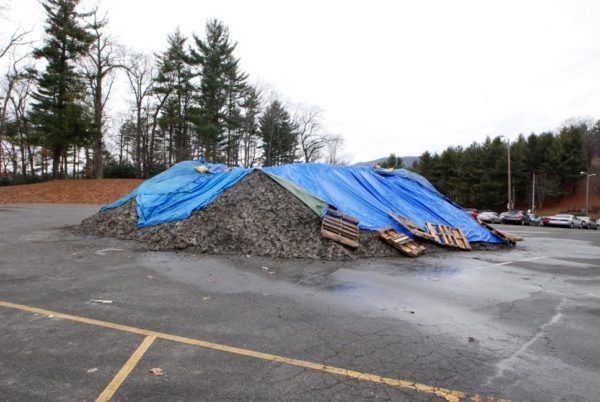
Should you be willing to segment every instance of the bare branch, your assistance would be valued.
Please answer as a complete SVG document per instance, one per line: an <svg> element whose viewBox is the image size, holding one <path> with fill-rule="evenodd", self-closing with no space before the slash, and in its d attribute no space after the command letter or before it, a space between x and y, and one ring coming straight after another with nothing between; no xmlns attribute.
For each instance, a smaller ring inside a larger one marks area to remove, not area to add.
<svg viewBox="0 0 600 402"><path fill-rule="evenodd" d="M0 59L4 57L8 53L10 49L20 46L33 43L32 41L25 40L27 36L31 33L31 30L22 30L21 28L17 28L12 34L9 39L7 44L0 47Z"/></svg>

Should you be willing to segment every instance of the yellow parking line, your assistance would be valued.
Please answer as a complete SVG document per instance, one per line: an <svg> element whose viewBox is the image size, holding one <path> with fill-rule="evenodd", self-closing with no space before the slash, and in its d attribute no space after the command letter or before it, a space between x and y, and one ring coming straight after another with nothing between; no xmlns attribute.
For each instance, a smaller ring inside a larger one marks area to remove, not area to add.
<svg viewBox="0 0 600 402"><path fill-rule="evenodd" d="M376 383L384 384L403 389L433 394L444 398L450 402L459 401L468 396L463 392L419 383L405 380L397 379L331 366L324 364L295 359L272 354L259 352L201 340L173 335L114 323L87 318L9 302L0 301L0 306L54 317L122 331L177 342L225 352L294 366L301 367ZM480 395L471 395L473 401L480 400ZM496 399L485 398L486 401L496 401Z"/></svg>
<svg viewBox="0 0 600 402"><path fill-rule="evenodd" d="M157 338L153 336L147 336L131 356L96 400L96 402L104 402L109 401L117 390L125 380L155 340Z"/></svg>

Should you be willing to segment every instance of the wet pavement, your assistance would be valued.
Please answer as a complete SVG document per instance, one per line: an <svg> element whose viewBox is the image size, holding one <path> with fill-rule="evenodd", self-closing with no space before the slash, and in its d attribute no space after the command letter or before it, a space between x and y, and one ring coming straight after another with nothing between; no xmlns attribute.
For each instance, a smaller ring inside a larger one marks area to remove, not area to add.
<svg viewBox="0 0 600 402"><path fill-rule="evenodd" d="M0 302L0 400L96 399L127 364L145 338L156 338L114 390L114 399L195 400L450 400L477 395L515 400L595 401L600 384L600 231L526 227L504 227L526 238L516 248L496 251L438 252L415 259L399 258L342 262L267 259L251 256L196 256L181 252L150 252L138 243L82 235L70 227L97 210L94 206L0 206ZM172 335L205 342L204 346L173 340ZM150 368L162 368L162 377L149 373ZM109 328L101 322L129 326ZM75 318L59 316L50 312L69 314ZM152 332L131 332L130 327ZM353 372L340 372L329 368L342 368ZM29 306L52 311L32 311ZM92 324L81 319L100 320Z"/></svg>

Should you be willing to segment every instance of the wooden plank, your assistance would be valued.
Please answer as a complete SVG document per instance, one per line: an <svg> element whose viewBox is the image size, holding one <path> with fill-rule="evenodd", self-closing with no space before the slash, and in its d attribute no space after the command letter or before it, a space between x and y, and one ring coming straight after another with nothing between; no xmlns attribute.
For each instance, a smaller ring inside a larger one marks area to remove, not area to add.
<svg viewBox="0 0 600 402"><path fill-rule="evenodd" d="M442 243L447 246L454 246L454 244L448 235L447 227L443 225L439 224L441 225L437 225L440 236L442 240Z"/></svg>
<svg viewBox="0 0 600 402"><path fill-rule="evenodd" d="M350 226L355 227L358 225L358 220L355 219L346 215L342 214L337 211L333 210L329 209L331 210L328 210L325 216L337 221L341 221Z"/></svg>
<svg viewBox="0 0 600 402"><path fill-rule="evenodd" d="M428 232L423 230L416 225L408 219L400 215L393 212L389 212L389 215L401 225L408 230L413 234L418 237L428 240L432 241L436 241Z"/></svg>
<svg viewBox="0 0 600 402"><path fill-rule="evenodd" d="M472 248L468 239L461 228L456 228L456 229L459 233L461 239L463 243L464 248L468 250L471 250Z"/></svg>
<svg viewBox="0 0 600 402"><path fill-rule="evenodd" d="M428 222L425 224L428 231L429 233L434 242L440 244L442 243L439 237L436 227L432 223Z"/></svg>
<svg viewBox="0 0 600 402"><path fill-rule="evenodd" d="M353 223L357 225L360 222L356 218L343 214L337 210L330 208L329 207L328 214L330 215L341 218L345 220Z"/></svg>
<svg viewBox="0 0 600 402"><path fill-rule="evenodd" d="M348 236L353 237L359 236L359 232L360 233L358 229L346 228L345 226L341 225L338 223L330 221L324 221L322 225L322 226L330 231L335 232L342 232L347 234Z"/></svg>
<svg viewBox="0 0 600 402"><path fill-rule="evenodd" d="M408 236L398 233L392 227L387 227L378 231L379 235L384 241L392 246L404 254L411 257L416 257L422 254L426 250L423 246L418 244L412 239Z"/></svg>
<svg viewBox="0 0 600 402"><path fill-rule="evenodd" d="M352 234L357 234L361 231L355 226L350 226L343 223L337 220L327 217L325 218L323 222L324 225L334 228L346 231Z"/></svg>
<svg viewBox="0 0 600 402"><path fill-rule="evenodd" d="M522 237L511 234L507 232L501 231L494 228L490 225L484 222L480 221L478 223L487 229L495 235L501 239L514 246L515 245L517 241L521 241Z"/></svg>
<svg viewBox="0 0 600 402"><path fill-rule="evenodd" d="M451 227L444 225L443 226L443 230L445 234L448 239L448 243L453 247L461 248L458 242L453 233L453 231Z"/></svg>
<svg viewBox="0 0 600 402"><path fill-rule="evenodd" d="M452 228L452 232L457 245L459 248L467 250L471 250L471 248L470 244L463 231L459 228Z"/></svg>
<svg viewBox="0 0 600 402"><path fill-rule="evenodd" d="M355 241L346 237L340 235L326 230L322 230L321 233L322 237L341 243L354 248L358 248L360 246L359 245L358 241Z"/></svg>
<svg viewBox="0 0 600 402"><path fill-rule="evenodd" d="M342 226L348 229L357 230L359 230L358 229L357 225L343 220L343 218L339 217L335 217L327 215L325 216L324 217L324 221L329 222L335 223L337 225Z"/></svg>
<svg viewBox="0 0 600 402"><path fill-rule="evenodd" d="M337 218L333 218L329 216L325 216L323 222L326 224L340 228L348 231L352 233L359 233L359 228L355 225L350 225L342 221L341 219Z"/></svg>

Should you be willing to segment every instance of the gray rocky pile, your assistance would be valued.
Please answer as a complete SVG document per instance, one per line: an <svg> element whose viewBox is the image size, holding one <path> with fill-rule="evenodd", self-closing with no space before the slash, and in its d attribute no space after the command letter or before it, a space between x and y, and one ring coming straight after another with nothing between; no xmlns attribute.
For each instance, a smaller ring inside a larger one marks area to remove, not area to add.
<svg viewBox="0 0 600 402"><path fill-rule="evenodd" d="M160 250L184 249L196 253L255 255L283 258L303 258L337 260L346 260L362 257L378 257L399 256L399 252L385 244L372 232L362 232L359 249L353 250L333 241L322 238L320 234L321 219L308 207L261 171L255 171L246 176L236 185L228 189L204 209L196 212L186 219L136 230L137 216L135 199L117 208L98 213L84 220L81 225L86 233L141 241L149 244L153 249Z"/></svg>

